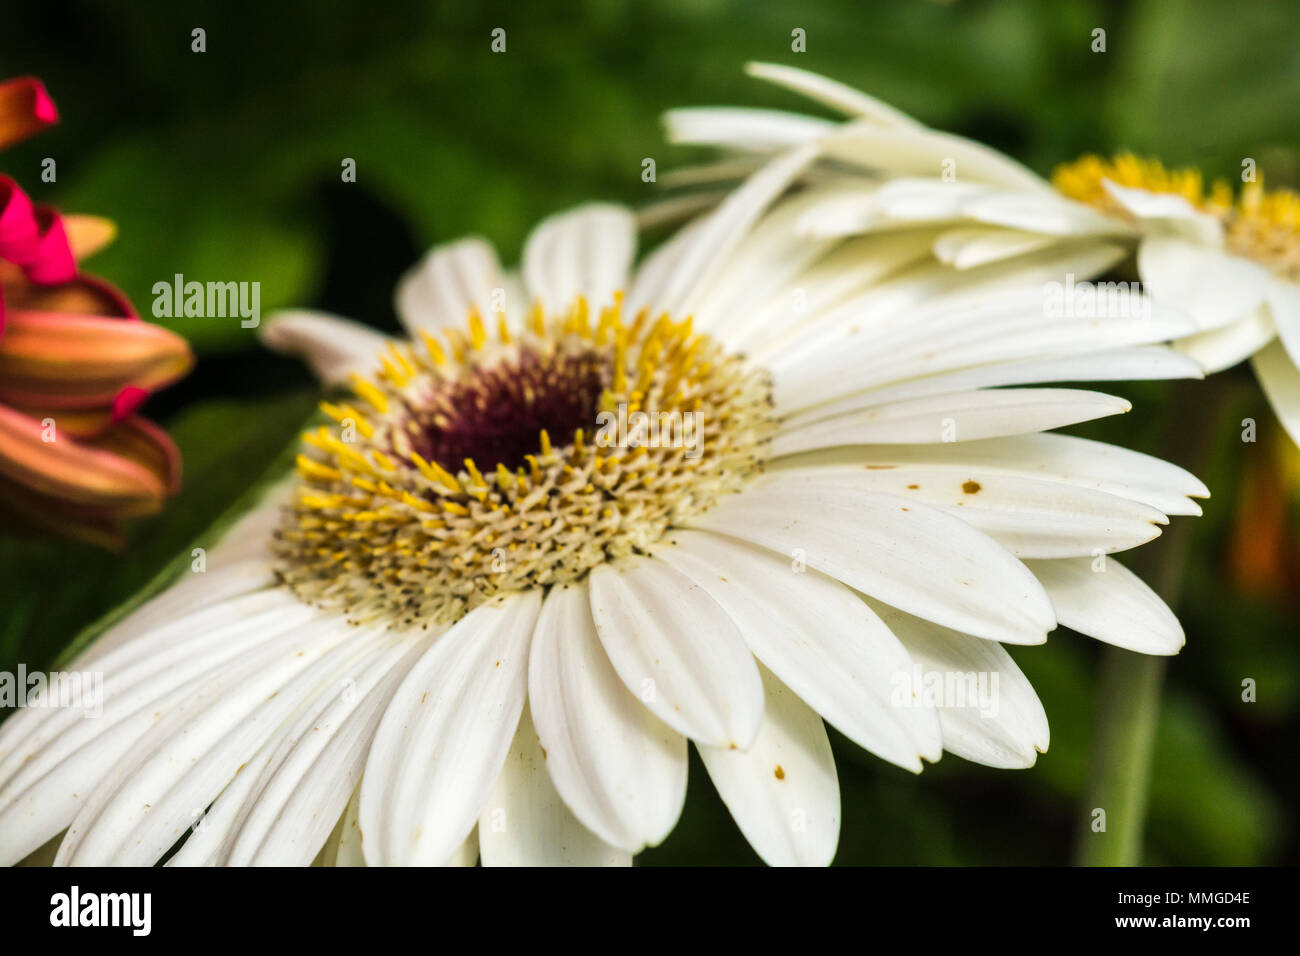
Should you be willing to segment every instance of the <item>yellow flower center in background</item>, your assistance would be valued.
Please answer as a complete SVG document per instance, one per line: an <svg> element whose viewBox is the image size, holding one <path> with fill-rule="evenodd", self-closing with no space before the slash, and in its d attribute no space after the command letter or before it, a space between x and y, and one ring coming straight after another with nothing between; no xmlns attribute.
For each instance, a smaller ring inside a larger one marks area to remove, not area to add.
<svg viewBox="0 0 1300 956"><path fill-rule="evenodd" d="M492 336L476 311L469 316L467 331L450 328L415 345L395 345L381 358L382 370L374 379L352 376L354 397L320 407L337 424L306 433L292 518L275 535L281 576L305 601L346 609L356 621L389 615L404 623L450 623L496 593L575 580L595 565L652 545L670 527L710 507L761 469L765 446L774 428L768 377L682 322L642 313L625 325L619 295L592 326L586 301L579 298L565 314L549 318L535 306L524 333L513 336L502 314Z"/></svg>
<svg viewBox="0 0 1300 956"><path fill-rule="evenodd" d="M1266 190L1260 181L1246 183L1236 195L1227 180L1217 179L1207 188L1199 169L1169 170L1158 161L1121 153L1112 160L1088 154L1073 162L1061 165L1053 172L1053 184L1062 194L1127 219L1128 214L1103 187L1103 179L1120 186L1153 192L1179 195L1197 209L1215 217L1223 224L1226 244L1230 251L1253 260L1288 279L1300 280L1300 193L1288 189Z"/></svg>

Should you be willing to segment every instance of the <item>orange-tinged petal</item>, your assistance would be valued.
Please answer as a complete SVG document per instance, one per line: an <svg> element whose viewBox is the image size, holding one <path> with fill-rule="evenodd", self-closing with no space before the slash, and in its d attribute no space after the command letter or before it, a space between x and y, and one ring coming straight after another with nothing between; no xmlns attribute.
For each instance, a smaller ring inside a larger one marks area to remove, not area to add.
<svg viewBox="0 0 1300 956"><path fill-rule="evenodd" d="M75 314L13 310L8 314L4 336L0 341L0 398L24 405L52 404L58 407L79 407L111 403L124 387L131 386L151 392L182 377L193 366L193 356L185 339L166 329L149 323Z"/></svg>
<svg viewBox="0 0 1300 956"><path fill-rule="evenodd" d="M80 214L64 214L62 218L66 234L74 256L79 261L91 256L115 240L117 233L117 226L112 220L102 217Z"/></svg>
<svg viewBox="0 0 1300 956"><path fill-rule="evenodd" d="M19 268L8 262L0 261L0 285L7 307L12 310L42 311L86 314L111 317L134 318L138 317L126 296L113 285L97 277L83 274L67 282L56 285L39 285L28 280Z"/></svg>
<svg viewBox="0 0 1300 956"><path fill-rule="evenodd" d="M81 409L58 409L50 405L27 405L10 403L15 410L29 417L39 421L49 417L57 417L57 427L63 434L83 440L96 437L109 429L114 423L113 409L109 406Z"/></svg>
<svg viewBox="0 0 1300 956"><path fill-rule="evenodd" d="M83 541L102 548L117 551L122 550L125 540L120 521L105 509L75 507L57 498L39 494L0 475L0 514L17 526L25 526L37 531L51 533Z"/></svg>
<svg viewBox="0 0 1300 956"><path fill-rule="evenodd" d="M162 484L170 496L180 490L181 460L179 451L168 434L154 423L138 415L133 415L116 423L87 444L93 447L109 451L135 463L151 472Z"/></svg>
<svg viewBox="0 0 1300 956"><path fill-rule="evenodd" d="M140 464L112 451L87 445L68 435L59 435L55 417L52 431L40 422L0 404L0 474L34 491L80 506L109 509L115 516L130 516L153 513L160 509L166 493L166 485L159 475Z"/></svg>
<svg viewBox="0 0 1300 956"><path fill-rule="evenodd" d="M0 82L0 150L32 135L58 120L57 109L40 80L34 77L22 77Z"/></svg>

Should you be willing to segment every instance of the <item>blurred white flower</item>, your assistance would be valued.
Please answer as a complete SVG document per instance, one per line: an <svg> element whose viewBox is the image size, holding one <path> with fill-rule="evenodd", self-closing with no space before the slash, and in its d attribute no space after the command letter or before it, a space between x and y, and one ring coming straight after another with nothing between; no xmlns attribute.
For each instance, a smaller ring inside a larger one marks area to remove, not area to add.
<svg viewBox="0 0 1300 956"><path fill-rule="evenodd" d="M664 177L670 185L721 181L781 150L817 142L822 158L801 181L823 195L805 211L795 228L810 239L900 233L933 227L930 246L935 259L958 271L995 263L1034 270L1037 258L1055 251L1095 252L1095 265L1076 274L1084 281L1135 255L1140 281L1155 300L1193 319L1196 329L1173 346L1214 373L1250 357L1258 380L1287 431L1300 444L1300 194L1290 190L1267 190L1253 178L1235 192L1224 180L1207 188L1198 170L1167 170L1160 162L1123 154L1112 161L1089 156L1059 167L1050 184L1009 158L973 141L927 128L879 101L828 79L788 67L754 63L750 73L800 93L847 116L843 123L781 111L734 108L691 108L671 111L665 116L670 138L680 143L720 147L732 152L728 160Z"/></svg>

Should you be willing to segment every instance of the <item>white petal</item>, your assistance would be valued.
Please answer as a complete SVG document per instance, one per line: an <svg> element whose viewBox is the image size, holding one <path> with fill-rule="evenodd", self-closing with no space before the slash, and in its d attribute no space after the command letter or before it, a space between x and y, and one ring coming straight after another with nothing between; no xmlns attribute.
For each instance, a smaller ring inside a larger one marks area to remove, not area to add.
<svg viewBox="0 0 1300 956"><path fill-rule="evenodd" d="M797 572L791 562L746 542L698 531L675 530L668 545L655 548L653 553L692 579L722 605L739 626L754 655L805 702L850 739L888 761L918 773L922 768L921 759L938 760L941 748L937 717L930 708L893 708L890 676L912 665L900 643L856 593L833 579L807 568Z"/></svg>
<svg viewBox="0 0 1300 956"><path fill-rule="evenodd" d="M579 294L584 295L593 311L610 303L614 292L625 287L636 244L636 225L634 215L624 207L607 204L590 204L547 218L534 229L526 242L523 255L523 273L530 295L552 312L568 308Z"/></svg>
<svg viewBox="0 0 1300 956"><path fill-rule="evenodd" d="M339 825L338 844L331 865L338 867L365 867L365 862L362 847L362 838L359 819L360 789L358 786L351 796L343 814Z"/></svg>
<svg viewBox="0 0 1300 956"><path fill-rule="evenodd" d="M1064 291L1070 287L1051 279L1042 285L1012 262L959 272L935 263L916 266L818 315L797 337L774 337L754 351L776 378L778 403L784 408L803 408L875 387L957 369L1029 358L1054 358L1133 345L1155 344L1196 331L1193 322L1132 291L1097 292L1090 301L1104 304L1105 314L1087 308L1087 300L1077 314L1067 307ZM1112 258L1105 248L1096 248L1096 264Z"/></svg>
<svg viewBox="0 0 1300 956"><path fill-rule="evenodd" d="M1157 193L1138 188L1123 187L1110 180L1102 180L1102 186L1119 205L1142 222L1143 232L1147 234L1162 233L1193 241L1205 245L1219 245L1222 241L1222 228L1218 219L1212 215L1198 210L1184 197L1170 193Z"/></svg>
<svg viewBox="0 0 1300 956"><path fill-rule="evenodd" d="M840 795L833 756L821 717L763 667L766 706L762 728L748 752L700 746L698 750L713 783L745 837L765 862L774 866L829 866L838 844L840 817Z"/></svg>
<svg viewBox="0 0 1300 956"><path fill-rule="evenodd" d="M1276 279L1270 284L1268 296L1268 308L1277 329L1278 335L1289 355L1293 365L1300 365L1300 286L1294 282Z"/></svg>
<svg viewBox="0 0 1300 956"><path fill-rule="evenodd" d="M362 787L360 816L368 865L437 865L448 859L469 834L503 764L525 701L527 651L541 599L538 590L492 600L464 617L422 657L402 683L382 719L367 760Z"/></svg>
<svg viewBox="0 0 1300 956"><path fill-rule="evenodd" d="M1077 557L1063 560L1042 560L1026 562L1052 598L1060 623L1083 634L1138 653L1168 655L1177 653L1185 643L1184 631L1176 617L1159 596L1135 575L1112 558Z"/></svg>
<svg viewBox="0 0 1300 956"><path fill-rule="evenodd" d="M462 326L472 308L484 316L492 315L492 291L504 288L504 281L495 250L490 242L478 237L470 237L433 248L400 279L395 291L394 306L405 328L413 334L422 329L432 332L447 326Z"/></svg>
<svg viewBox="0 0 1300 956"><path fill-rule="evenodd" d="M1143 240L1138 252L1138 268L1143 282L1157 301L1171 305L1196 319L1200 332L1221 328L1246 317L1263 302L1272 284L1271 276L1266 270L1244 258L1177 238L1156 236Z"/></svg>
<svg viewBox="0 0 1300 956"><path fill-rule="evenodd" d="M812 469L783 471L783 477L818 487L835 484L860 492L885 493L939 508L989 535L1019 558L1063 558L1126 550L1156 538L1168 520L1162 512L1131 499L1058 481L982 472L977 467L963 473L944 468L868 466L852 472L845 469Z"/></svg>
<svg viewBox="0 0 1300 956"><path fill-rule="evenodd" d="M686 792L687 756L685 739L656 718L622 683L602 648L592 617L586 581L552 588L539 615L529 661L529 704L550 775L561 797L583 824L607 842L633 853L663 840L679 818Z"/></svg>
<svg viewBox="0 0 1300 956"><path fill-rule="evenodd" d="M840 83L798 68L773 63L751 62L744 67L749 75L796 92L841 113L870 119L883 125L918 126L918 122L895 108L873 97Z"/></svg>
<svg viewBox="0 0 1300 956"><path fill-rule="evenodd" d="M1020 230L990 227L964 227L945 231L934 244L934 254L940 261L959 269L972 268L1042 250L1058 241L1054 236Z"/></svg>
<svg viewBox="0 0 1300 956"><path fill-rule="evenodd" d="M922 397L870 407L818 422L791 427L778 433L770 446L773 458L815 449L858 444L909 444L971 441L1047 430L1129 411L1132 405L1124 399L1095 392L1070 389L985 389Z"/></svg>
<svg viewBox="0 0 1300 956"><path fill-rule="evenodd" d="M274 312L260 328L259 337L263 344L276 352L301 357L321 381L327 384L345 382L352 371L367 376L380 368L379 356L393 340L372 327L327 313L304 310Z"/></svg>
<svg viewBox="0 0 1300 956"><path fill-rule="evenodd" d="M610 661L624 684L661 720L685 736L712 745L744 749L753 741L762 716L763 690L755 662L734 622L710 596L661 560L632 556L597 566L590 574L590 600L597 633Z"/></svg>
<svg viewBox="0 0 1300 956"><path fill-rule="evenodd" d="M798 338L802 331L817 324L827 312L848 298L929 257L934 232L922 229L897 233L871 234L840 243L823 257L794 276L781 288L770 292L768 301L746 310L737 310L718 335L736 350L751 353L761 344L764 352L774 352L785 342Z"/></svg>
<svg viewBox="0 0 1300 956"><path fill-rule="evenodd" d="M872 605L900 639L916 663L916 669L898 684L899 692L919 695L923 704L933 699L939 714L945 750L978 763L1001 768L1022 768L1034 765L1037 753L1049 749L1049 729L1045 712L1031 684L999 643L975 638L911 616L873 601Z"/></svg>
<svg viewBox="0 0 1300 956"><path fill-rule="evenodd" d="M1202 482L1182 468L1162 460L1113 445L1067 435L1043 433L976 442L910 446L868 446L819 452L784 459L774 465L776 471L810 468L824 468L853 473L863 469L884 470L897 467L937 467L959 476L977 468L982 473L1024 476L1079 485L1142 502L1166 514L1200 514L1199 508L1187 498L1209 498L1209 491Z"/></svg>
<svg viewBox="0 0 1300 956"><path fill-rule="evenodd" d="M834 124L824 119L783 111L740 107L694 107L668 110L663 116L666 138L673 144L718 147L766 153L772 153L813 140L834 128Z"/></svg>
<svg viewBox="0 0 1300 956"><path fill-rule="evenodd" d="M1049 383L1152 380L1206 377L1202 365L1174 349L1158 346L1140 346L1056 357L1022 359L958 369L904 380L850 395L832 402L797 412L785 419L787 427L792 429L807 423L818 422L861 409L904 400L995 387Z"/></svg>
<svg viewBox="0 0 1300 956"><path fill-rule="evenodd" d="M1277 341L1263 349L1255 355L1252 363L1259 382L1279 419L1295 443L1300 444L1300 372L1281 342Z"/></svg>
<svg viewBox="0 0 1300 956"><path fill-rule="evenodd" d="M631 866L631 854L607 845L578 822L555 789L545 767L547 757L543 754L526 706L500 775L483 808L478 827L481 857L484 866Z"/></svg>
<svg viewBox="0 0 1300 956"><path fill-rule="evenodd" d="M1172 344L1175 349L1201 364L1209 374L1225 370L1256 354L1276 336L1277 331L1270 309L1260 306L1243 318L1226 326L1180 338Z"/></svg>
<svg viewBox="0 0 1300 956"><path fill-rule="evenodd" d="M333 676L361 654L371 635L351 627L341 618L310 624L268 643L242 658L240 665L195 689L177 706L157 713L157 719L90 792L69 828L55 863L63 865L152 865L178 841L245 763L282 724L326 688Z"/></svg>
<svg viewBox="0 0 1300 956"><path fill-rule="evenodd" d="M1091 207L1054 193L1013 191L996 193L971 199L962 207L964 215L983 223L1057 236L1081 236L1126 235L1132 233L1132 228L1118 218L1104 215Z"/></svg>
<svg viewBox="0 0 1300 956"><path fill-rule="evenodd" d="M841 127L820 140L825 157L858 164L868 169L880 170L899 175L938 177L948 168L954 169L959 183L982 183L1019 189L1044 191L1050 188L1043 180L1027 168L993 149L956 135L922 128L878 128L862 120Z"/></svg>
<svg viewBox="0 0 1300 956"><path fill-rule="evenodd" d="M682 311L695 316L695 328L720 337L729 329L741 324L755 311L770 303L775 292L785 283L800 280L809 266L829 249L835 242L815 241L795 235L793 224L807 204L807 198L796 197L779 203L757 223L722 266L717 277L684 302Z"/></svg>
<svg viewBox="0 0 1300 956"><path fill-rule="evenodd" d="M673 312L710 277L714 269L735 247L766 208L817 156L817 144L808 144L779 155L752 176L715 210L692 235L669 275L665 277L661 297L655 301L656 308Z"/></svg>
<svg viewBox="0 0 1300 956"><path fill-rule="evenodd" d="M782 554L800 557L808 564L857 589L914 614L982 637L1016 643L1042 643L1056 621L1046 594L1027 568L991 538L944 512L890 495L864 494L837 486L818 487L773 475L688 522L692 526L749 540Z"/></svg>
<svg viewBox="0 0 1300 956"><path fill-rule="evenodd" d="M159 720L197 690L236 671L246 659L318 615L287 592L272 590L203 610L128 643L95 663L93 670L103 674L103 713L95 719L85 719L80 709L31 707L22 709L0 727L0 821L14 821L0 827L0 860L10 859L10 837L18 843L37 842L16 855L15 861L69 825L90 790L110 773L126 751Z"/></svg>
<svg viewBox="0 0 1300 956"><path fill-rule="evenodd" d="M688 223L646 256L637 269L632 279L630 289L624 303L624 312L628 315L635 315L644 307L660 308L666 283L671 277L684 256L691 251L696 237L710 220L708 216L703 216Z"/></svg>
<svg viewBox="0 0 1300 956"><path fill-rule="evenodd" d="M256 775L257 781L219 861L220 865L301 866L310 863L331 830L330 822L343 810L347 795L357 788L372 738L394 691L429 643L418 635L388 632L373 639L373 647L330 687L332 692L315 704L279 739L266 769Z"/></svg>

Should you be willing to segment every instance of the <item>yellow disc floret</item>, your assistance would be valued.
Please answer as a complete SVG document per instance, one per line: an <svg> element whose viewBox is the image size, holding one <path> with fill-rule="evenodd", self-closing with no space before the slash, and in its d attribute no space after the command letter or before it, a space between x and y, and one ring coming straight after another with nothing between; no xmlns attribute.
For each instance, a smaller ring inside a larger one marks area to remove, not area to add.
<svg viewBox="0 0 1300 956"><path fill-rule="evenodd" d="M625 324L619 296L594 321L584 298L556 317L534 306L524 328L512 328L502 314L491 326L473 311L465 328L422 334L420 345L395 345L382 355L377 376L351 376L352 396L320 405L331 423L305 433L291 518L276 534L280 576L306 601L345 608L357 620L385 614L404 624L448 624L495 593L574 580L597 564L652 545L671 527L706 509L759 471L774 424L767 375L693 330L691 321L644 313Z"/></svg>
<svg viewBox="0 0 1300 956"><path fill-rule="evenodd" d="M1122 154L1110 160L1090 154L1055 169L1052 183L1062 194L1122 217L1128 215L1103 185L1106 180L1123 187L1181 196L1198 210L1213 216L1222 222L1227 249L1253 260L1286 278L1300 281L1300 193L1287 189L1266 190L1261 180L1245 183L1236 195L1227 180L1217 179L1207 187L1199 169L1168 169L1157 160Z"/></svg>

